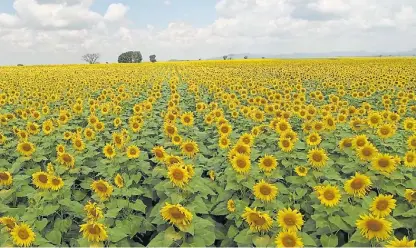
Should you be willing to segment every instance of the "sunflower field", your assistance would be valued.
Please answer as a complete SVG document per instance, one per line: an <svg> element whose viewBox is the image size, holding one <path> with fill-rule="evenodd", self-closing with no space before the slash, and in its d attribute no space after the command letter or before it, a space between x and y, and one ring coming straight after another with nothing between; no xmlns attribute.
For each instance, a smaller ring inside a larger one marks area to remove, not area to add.
<svg viewBox="0 0 416 248"><path fill-rule="evenodd" d="M366 246L414 247L416 237L416 60L409 58L342 58L344 59L207 61L128 64L32 66L0 68L0 241L1 247L18 246L84 246L101 247L116 246L187 247L228 246L284 247L339 246L353 247Z"/></svg>

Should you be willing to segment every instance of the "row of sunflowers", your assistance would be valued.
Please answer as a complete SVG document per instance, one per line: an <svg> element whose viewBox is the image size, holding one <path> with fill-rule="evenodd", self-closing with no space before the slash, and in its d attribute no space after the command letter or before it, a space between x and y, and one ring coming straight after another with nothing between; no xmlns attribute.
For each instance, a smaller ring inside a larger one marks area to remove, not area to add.
<svg viewBox="0 0 416 248"><path fill-rule="evenodd" d="M1 67L0 95L0 246L8 246L226 246L287 247L320 246L369 246L414 247L416 235L416 179L416 61L408 58L347 58L311 60L253 60L177 62L128 65L74 65Z"/></svg>

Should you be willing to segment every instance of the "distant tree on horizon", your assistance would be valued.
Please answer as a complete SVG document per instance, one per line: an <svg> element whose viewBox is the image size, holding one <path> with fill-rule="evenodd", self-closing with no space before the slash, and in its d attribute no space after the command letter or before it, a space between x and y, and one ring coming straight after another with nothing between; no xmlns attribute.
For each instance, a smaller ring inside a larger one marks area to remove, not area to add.
<svg viewBox="0 0 416 248"><path fill-rule="evenodd" d="M223 59L226 60L228 56L226 54L225 56L224 54Z"/></svg>
<svg viewBox="0 0 416 248"><path fill-rule="evenodd" d="M150 62L155 63L153 62L157 62L156 59L156 55L150 55L149 58Z"/></svg>
<svg viewBox="0 0 416 248"><path fill-rule="evenodd" d="M247 59L248 58L247 54L245 57L244 55L244 59Z"/></svg>
<svg viewBox="0 0 416 248"><path fill-rule="evenodd" d="M100 54L98 53L89 53L84 55L83 54L82 59L85 61L90 64L96 64L98 59L100 58Z"/></svg>
<svg viewBox="0 0 416 248"><path fill-rule="evenodd" d="M129 52L125 52L119 55L118 59L118 63L140 63L142 60L142 56L140 51L127 51Z"/></svg>

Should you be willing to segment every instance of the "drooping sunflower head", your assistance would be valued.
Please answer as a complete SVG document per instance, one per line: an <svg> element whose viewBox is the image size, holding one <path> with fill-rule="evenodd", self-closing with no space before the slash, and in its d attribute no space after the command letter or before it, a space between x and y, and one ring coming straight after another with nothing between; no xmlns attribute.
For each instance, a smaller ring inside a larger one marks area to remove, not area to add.
<svg viewBox="0 0 416 248"><path fill-rule="evenodd" d="M304 223L302 214L297 210L296 209L292 210L291 208L286 208L288 209L283 209L278 211L278 222L279 226L285 230L289 231L293 231L295 232L301 229L301 228Z"/></svg>
<svg viewBox="0 0 416 248"><path fill-rule="evenodd" d="M385 195L381 194L374 198L374 199L370 207L370 210L374 216L384 217L389 215L396 206L396 200L392 198L394 197L391 195Z"/></svg>
<svg viewBox="0 0 416 248"><path fill-rule="evenodd" d="M392 233L392 223L384 219L385 218L378 217L371 215L362 215L359 217L361 218L356 221L356 225L362 235L369 240L375 238L378 240L385 240L389 238L390 238L390 234Z"/></svg>
<svg viewBox="0 0 416 248"><path fill-rule="evenodd" d="M233 157L232 162L232 166L234 170L238 173L243 174L247 174L249 171L251 167L251 163L250 158L248 155L238 153Z"/></svg>
<svg viewBox="0 0 416 248"><path fill-rule="evenodd" d="M215 177L216 175L214 170L210 170L208 173L209 178L213 181L215 180Z"/></svg>
<svg viewBox="0 0 416 248"><path fill-rule="evenodd" d="M356 174L348 180L345 182L344 187L345 191L350 195L361 198L365 196L365 195L369 190L372 184L371 179L367 176L356 172Z"/></svg>
<svg viewBox="0 0 416 248"><path fill-rule="evenodd" d="M296 166L295 168L295 172L298 176L302 177L306 176L309 170L310 169L304 166Z"/></svg>
<svg viewBox="0 0 416 248"><path fill-rule="evenodd" d="M116 156L116 152L114 146L110 144L106 144L103 149L103 152L106 158L112 159L113 158Z"/></svg>
<svg viewBox="0 0 416 248"><path fill-rule="evenodd" d="M313 167L316 168L321 168L325 166L328 160L328 157L326 151L323 149L312 149L308 151L308 156L307 154L309 164Z"/></svg>
<svg viewBox="0 0 416 248"><path fill-rule="evenodd" d="M123 188L124 186L124 180L122 176L118 173L114 179L114 184L119 188Z"/></svg>
<svg viewBox="0 0 416 248"><path fill-rule="evenodd" d="M166 153L163 147L161 146L156 146L152 148L152 152L158 161L164 161L166 157L167 154Z"/></svg>
<svg viewBox="0 0 416 248"><path fill-rule="evenodd" d="M181 148L183 156L184 155L193 158L199 150L199 148L196 142L189 140L182 142Z"/></svg>
<svg viewBox="0 0 416 248"><path fill-rule="evenodd" d="M48 182L51 189L55 191L57 191L61 189L64 185L64 183L63 179L57 176L49 176L49 182Z"/></svg>
<svg viewBox="0 0 416 248"><path fill-rule="evenodd" d="M277 247L303 247L303 243L301 238L295 233L297 232L283 231L281 232L279 232L275 239L275 243Z"/></svg>
<svg viewBox="0 0 416 248"><path fill-rule="evenodd" d="M91 242L101 242L107 240L108 238L105 225L94 221L88 221L90 222L80 225L80 232L82 232L84 238Z"/></svg>
<svg viewBox="0 0 416 248"><path fill-rule="evenodd" d="M273 221L271 217L266 213L262 213L261 211L257 211L256 208L252 209L248 207L246 207L244 212L242 215L242 217L246 222L249 226L251 231L258 232L266 232L270 230L272 226Z"/></svg>
<svg viewBox="0 0 416 248"><path fill-rule="evenodd" d="M406 189L404 195L407 201L412 204L416 204L416 190L412 189Z"/></svg>
<svg viewBox="0 0 416 248"><path fill-rule="evenodd" d="M19 224L21 225L15 225L11 232L10 233L12 237L13 241L14 244L18 246L23 246L27 247L31 245L35 240L35 234L30 227L30 226L24 223Z"/></svg>
<svg viewBox="0 0 416 248"><path fill-rule="evenodd" d="M265 154L260 160L259 163L260 170L261 170L268 173L275 169L276 168L278 164L277 160L274 156Z"/></svg>
<svg viewBox="0 0 416 248"><path fill-rule="evenodd" d="M6 171L0 171L0 186L10 186L12 183L13 182L13 178L10 172Z"/></svg>
<svg viewBox="0 0 416 248"><path fill-rule="evenodd" d="M168 176L171 182L176 186L182 188L186 186L184 185L187 185L190 179L190 176L186 168L181 164L174 164L168 167Z"/></svg>
<svg viewBox="0 0 416 248"><path fill-rule="evenodd" d="M260 182L256 183L253 187L253 192L256 198L257 199L258 199L265 202L269 202L276 198L276 197L278 193L278 188L274 185L266 182L262 179Z"/></svg>
<svg viewBox="0 0 416 248"><path fill-rule="evenodd" d="M341 197L340 191L339 190L336 186L326 185L324 186L323 186L316 188L316 190L318 194L318 198L322 204L328 207L332 207L338 205L340 201Z"/></svg>
<svg viewBox="0 0 416 248"><path fill-rule="evenodd" d="M37 188L42 189L48 189L50 188L49 179L50 175L48 173L42 172L37 172L33 174L32 175L32 182Z"/></svg>
<svg viewBox="0 0 416 248"><path fill-rule="evenodd" d="M390 174L394 171L396 170L397 166L394 157L388 154L383 154L379 153L379 154L375 156L372 160L372 168L382 174L386 175Z"/></svg>
<svg viewBox="0 0 416 248"><path fill-rule="evenodd" d="M111 195L113 191L113 186L112 186L107 182L101 179L94 181L91 185L91 189L93 189L95 193L99 196L102 201L107 200Z"/></svg>
<svg viewBox="0 0 416 248"><path fill-rule="evenodd" d="M32 155L35 151L36 149L34 144L30 142L26 141L23 141L17 145L17 151L22 155L28 157Z"/></svg>
<svg viewBox="0 0 416 248"><path fill-rule="evenodd" d="M236 209L235 202L231 199L227 201L227 210L232 213L235 212Z"/></svg>
<svg viewBox="0 0 416 248"><path fill-rule="evenodd" d="M122 133L114 133L112 134L112 138L113 144L114 144L116 148L120 149L124 146L125 142L125 141L124 137Z"/></svg>
<svg viewBox="0 0 416 248"><path fill-rule="evenodd" d="M5 217L0 217L0 224L5 226L6 227L8 231L12 231L17 224L16 219L10 216L3 216Z"/></svg>
<svg viewBox="0 0 416 248"><path fill-rule="evenodd" d="M352 147L353 143L352 144L353 140L352 138L344 138L339 142L339 146L340 150L342 150L347 149Z"/></svg>
<svg viewBox="0 0 416 248"><path fill-rule="evenodd" d="M165 205L160 211L160 213L163 219L176 226L181 229L184 229L191 224L193 217L192 213L187 209L181 205L179 204L173 204L165 203Z"/></svg>
<svg viewBox="0 0 416 248"><path fill-rule="evenodd" d="M405 236L400 240L396 238L396 237L392 240L386 245L387 248L400 247L415 247L415 244L416 240L411 240L406 236Z"/></svg>
<svg viewBox="0 0 416 248"><path fill-rule="evenodd" d="M89 201L84 207L84 211L87 213L87 218L90 220L97 220L101 218L103 218L103 214L102 210L98 205L97 207L97 203L93 203Z"/></svg>
<svg viewBox="0 0 416 248"><path fill-rule="evenodd" d="M183 164L183 161L181 157L173 155L166 155L164 162L165 162L165 163L168 167L176 164Z"/></svg>

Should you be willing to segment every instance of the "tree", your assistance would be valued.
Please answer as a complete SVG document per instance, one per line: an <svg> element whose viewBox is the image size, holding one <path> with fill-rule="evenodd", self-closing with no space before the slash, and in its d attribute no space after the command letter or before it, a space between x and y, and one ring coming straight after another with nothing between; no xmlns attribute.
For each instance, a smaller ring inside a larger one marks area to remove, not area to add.
<svg viewBox="0 0 416 248"><path fill-rule="evenodd" d="M226 54L225 56L224 54L223 59L226 60L228 56Z"/></svg>
<svg viewBox="0 0 416 248"><path fill-rule="evenodd" d="M265 57L262 57L262 59L265 59Z"/></svg>
<svg viewBox="0 0 416 248"><path fill-rule="evenodd" d="M118 59L118 63L140 63L142 60L142 56L140 52L141 51L130 51L123 53L119 55Z"/></svg>
<svg viewBox="0 0 416 248"><path fill-rule="evenodd" d="M249 56L244 56L244 59L247 59L248 57Z"/></svg>
<svg viewBox="0 0 416 248"><path fill-rule="evenodd" d="M23 64L17 64L17 66L23 66Z"/></svg>
<svg viewBox="0 0 416 248"><path fill-rule="evenodd" d="M155 61L156 63L156 55L151 55L149 56L150 62L154 63Z"/></svg>
<svg viewBox="0 0 416 248"><path fill-rule="evenodd" d="M88 63L91 64L96 64L98 59L99 59L100 55L99 53L92 53L90 54L86 54L82 56L82 59Z"/></svg>

